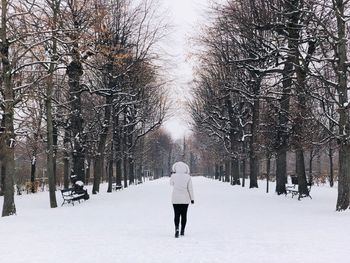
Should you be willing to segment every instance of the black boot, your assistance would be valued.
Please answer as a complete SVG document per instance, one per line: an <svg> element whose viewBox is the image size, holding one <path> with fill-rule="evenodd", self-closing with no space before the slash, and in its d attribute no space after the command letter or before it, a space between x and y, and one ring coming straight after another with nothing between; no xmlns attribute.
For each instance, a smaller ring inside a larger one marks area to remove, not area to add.
<svg viewBox="0 0 350 263"><path fill-rule="evenodd" d="M185 233L184 229L181 229L180 235L183 236L184 236L184 231Z"/></svg>
<svg viewBox="0 0 350 263"><path fill-rule="evenodd" d="M175 230L175 238L178 238L179 236L179 230L177 227Z"/></svg>

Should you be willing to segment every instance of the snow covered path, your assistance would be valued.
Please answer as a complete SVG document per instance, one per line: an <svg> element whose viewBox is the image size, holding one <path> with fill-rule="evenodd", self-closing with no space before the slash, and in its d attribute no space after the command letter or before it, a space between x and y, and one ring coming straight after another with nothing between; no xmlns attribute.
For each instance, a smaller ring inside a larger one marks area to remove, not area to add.
<svg viewBox="0 0 350 263"><path fill-rule="evenodd" d="M195 204L189 207L188 222L185 236L178 239L173 238L173 211L170 202L171 188L168 183L168 178L152 181L111 194L105 193L105 184L100 195L91 196L90 200L72 207L67 205L54 209L48 208L48 192L31 195L16 196L18 215L0 219L0 248L1 262L17 263L21 262L46 263L64 262L85 263L189 263L237 262L244 263L267 262L271 263L308 262L314 263L346 262L350 240L350 212L339 213L335 212L336 190L325 187L314 187L312 191L313 200L305 198L301 201L287 197L264 193L264 183L261 183L261 189L242 188L200 177L193 179L195 195ZM57 191L58 202L62 201Z"/></svg>

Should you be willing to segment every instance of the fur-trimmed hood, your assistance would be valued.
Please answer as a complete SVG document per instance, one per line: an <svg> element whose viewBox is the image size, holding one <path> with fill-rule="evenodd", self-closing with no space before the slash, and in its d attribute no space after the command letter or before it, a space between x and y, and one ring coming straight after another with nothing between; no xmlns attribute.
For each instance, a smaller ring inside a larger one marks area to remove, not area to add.
<svg viewBox="0 0 350 263"><path fill-rule="evenodd" d="M190 174L190 170L188 165L183 162L176 162L172 167L172 171L173 173L184 174Z"/></svg>

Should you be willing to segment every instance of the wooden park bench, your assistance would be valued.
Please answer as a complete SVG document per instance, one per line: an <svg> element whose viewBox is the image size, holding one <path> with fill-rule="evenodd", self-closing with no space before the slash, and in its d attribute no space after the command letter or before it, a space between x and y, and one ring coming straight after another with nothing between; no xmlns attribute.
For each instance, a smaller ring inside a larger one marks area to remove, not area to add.
<svg viewBox="0 0 350 263"><path fill-rule="evenodd" d="M89 199L89 194L88 196L87 190L81 189L78 190L74 187L66 189L61 189L61 192L63 200L62 207L65 203L70 204L72 204L74 207L74 202L78 201L80 203L81 200L85 200Z"/></svg>
<svg viewBox="0 0 350 263"><path fill-rule="evenodd" d="M123 186L119 184L113 183L112 184L112 190L116 191L124 189L123 188Z"/></svg>
<svg viewBox="0 0 350 263"><path fill-rule="evenodd" d="M138 179L136 182L136 184L142 184L143 183L142 179Z"/></svg>
<svg viewBox="0 0 350 263"><path fill-rule="evenodd" d="M297 195L298 195L298 200L299 200L304 197L309 197L312 199L311 195L310 194L312 183L313 182L307 182L307 186L309 194L308 195L304 194L300 194L298 190L298 177L296 176L291 176L291 184L286 184L286 195L291 194L292 196L292 198Z"/></svg>

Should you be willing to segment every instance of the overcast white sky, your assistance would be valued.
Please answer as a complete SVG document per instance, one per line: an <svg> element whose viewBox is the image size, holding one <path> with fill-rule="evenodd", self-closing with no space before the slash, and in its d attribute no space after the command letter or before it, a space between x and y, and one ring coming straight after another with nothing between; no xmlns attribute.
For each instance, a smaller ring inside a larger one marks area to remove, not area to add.
<svg viewBox="0 0 350 263"><path fill-rule="evenodd" d="M187 58L192 48L189 39L199 32L200 25L203 23L210 0L159 0L161 4L167 10L167 14L169 17L170 23L173 27L170 34L167 38L164 44L167 51L170 55L171 69L169 70L173 80L174 80L170 86L170 94L172 98L172 102L171 105L174 111L171 118L165 122L164 126L171 134L174 139L178 139L189 133L188 119L189 117L186 113L185 105L186 101L189 97L189 84L192 80L192 67Z"/></svg>

